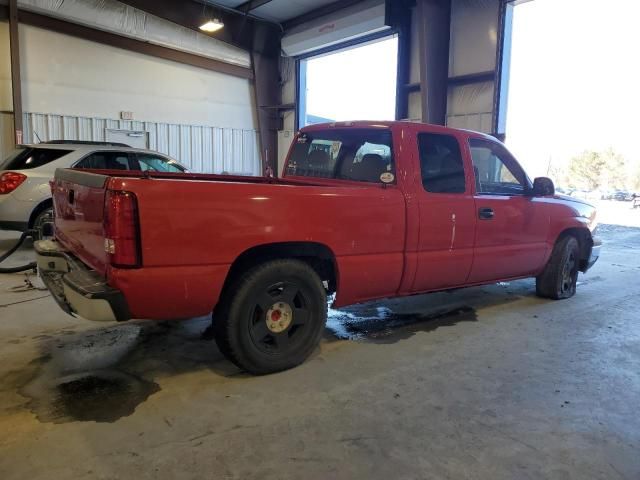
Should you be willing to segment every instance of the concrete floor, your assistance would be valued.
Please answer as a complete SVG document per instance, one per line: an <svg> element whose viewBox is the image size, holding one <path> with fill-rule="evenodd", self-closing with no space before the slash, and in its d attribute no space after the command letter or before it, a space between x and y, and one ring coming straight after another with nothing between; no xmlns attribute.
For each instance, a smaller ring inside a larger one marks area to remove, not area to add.
<svg viewBox="0 0 640 480"><path fill-rule="evenodd" d="M99 478L333 479L346 478L387 479L640 479L640 285L640 228L604 226L601 231L606 244L604 256L592 271L581 277L577 297L559 302L537 299L532 280L369 304L332 313L324 342L311 359L297 369L265 377L248 377L222 358L213 341L201 338L208 319L156 323L94 324L66 316L42 290L10 291L23 283L24 275L0 275L0 479ZM9 247L5 234L0 251Z"/></svg>

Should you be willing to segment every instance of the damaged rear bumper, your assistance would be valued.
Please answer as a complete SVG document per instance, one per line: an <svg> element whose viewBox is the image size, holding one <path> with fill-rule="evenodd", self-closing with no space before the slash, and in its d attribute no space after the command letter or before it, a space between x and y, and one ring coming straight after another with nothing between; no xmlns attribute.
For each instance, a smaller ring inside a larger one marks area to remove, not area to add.
<svg viewBox="0 0 640 480"><path fill-rule="evenodd" d="M123 321L131 318L126 300L122 292L108 285L105 278L89 268L62 248L59 243L53 240L41 240L34 243L34 248L37 255L37 263L40 276L58 304L63 310L71 315L75 314L88 320L97 321Z"/></svg>

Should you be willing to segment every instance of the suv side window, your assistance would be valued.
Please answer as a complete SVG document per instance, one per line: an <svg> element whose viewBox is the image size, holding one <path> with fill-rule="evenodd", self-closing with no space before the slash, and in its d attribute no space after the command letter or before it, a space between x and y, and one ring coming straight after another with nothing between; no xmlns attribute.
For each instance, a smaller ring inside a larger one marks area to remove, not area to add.
<svg viewBox="0 0 640 480"><path fill-rule="evenodd" d="M23 170L40 167L58 159L65 155L69 154L73 150L67 150L52 148L42 148L18 147L6 158L0 162L0 170Z"/></svg>
<svg viewBox="0 0 640 480"><path fill-rule="evenodd" d="M139 164L140 170L144 171L151 170L151 171L181 173L183 169L173 162L159 155L138 153L136 155Z"/></svg>
<svg viewBox="0 0 640 480"><path fill-rule="evenodd" d="M124 152L119 152L107 151L105 152L95 152L89 155L76 164L73 168L101 169L118 170L133 170L128 153Z"/></svg>
<svg viewBox="0 0 640 480"><path fill-rule="evenodd" d="M470 139L470 147L474 170L476 185L476 193L481 194L504 195L523 195L530 183L525 173L508 151L499 144L489 141L478 139Z"/></svg>
<svg viewBox="0 0 640 480"><path fill-rule="evenodd" d="M425 191L433 193L464 193L466 189L464 166L459 143L457 139L452 135L428 133L418 133L418 144L422 181Z"/></svg>

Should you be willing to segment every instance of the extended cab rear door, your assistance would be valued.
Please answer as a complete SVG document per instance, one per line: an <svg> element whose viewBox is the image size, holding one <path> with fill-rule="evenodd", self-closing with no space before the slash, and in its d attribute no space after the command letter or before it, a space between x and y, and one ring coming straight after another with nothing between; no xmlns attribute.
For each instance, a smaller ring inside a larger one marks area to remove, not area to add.
<svg viewBox="0 0 640 480"><path fill-rule="evenodd" d="M465 166L462 143L464 138L446 130L440 131L418 130L413 141L416 148L417 164L419 171L414 177L415 181L414 189L418 204L419 218L419 230L417 250L417 264L416 273L411 290L417 292L458 286L465 283L472 266L476 220L471 172Z"/></svg>
<svg viewBox="0 0 640 480"><path fill-rule="evenodd" d="M543 205L527 194L531 186L525 172L515 159L501 143L485 138L470 138L466 148L473 164L475 176L475 207L478 219L476 231L474 260L469 282L481 282L533 275L540 269L545 257L547 246L546 241L549 230L549 215Z"/></svg>

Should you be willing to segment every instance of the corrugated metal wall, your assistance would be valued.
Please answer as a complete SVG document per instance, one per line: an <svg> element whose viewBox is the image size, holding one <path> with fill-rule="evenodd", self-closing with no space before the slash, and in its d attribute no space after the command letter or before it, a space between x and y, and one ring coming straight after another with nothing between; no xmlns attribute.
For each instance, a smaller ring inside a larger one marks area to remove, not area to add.
<svg viewBox="0 0 640 480"><path fill-rule="evenodd" d="M254 130L246 130L203 126L82 117L25 112L23 120L24 128L23 139L24 143L36 143L49 140L74 140L105 141L105 129L115 129L148 132L149 148L171 156L195 172L261 175L261 166L258 143L258 132Z"/></svg>

